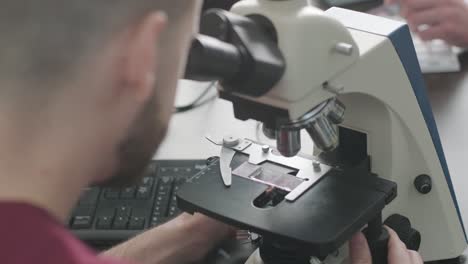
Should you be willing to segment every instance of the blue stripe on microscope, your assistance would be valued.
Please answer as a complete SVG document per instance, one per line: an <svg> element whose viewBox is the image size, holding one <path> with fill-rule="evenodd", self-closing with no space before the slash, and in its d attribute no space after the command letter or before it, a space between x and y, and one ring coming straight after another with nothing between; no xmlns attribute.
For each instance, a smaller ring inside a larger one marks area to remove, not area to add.
<svg viewBox="0 0 468 264"><path fill-rule="evenodd" d="M415 50L413 44L408 26L405 25L394 31L388 36L396 50L402 63L413 88L415 94L423 115L432 138L433 143L437 152L444 174L450 190L451 195L455 205L460 222L462 226L465 237L468 243L467 236L453 185L448 168L442 145L430 103L428 99L424 82Z"/></svg>

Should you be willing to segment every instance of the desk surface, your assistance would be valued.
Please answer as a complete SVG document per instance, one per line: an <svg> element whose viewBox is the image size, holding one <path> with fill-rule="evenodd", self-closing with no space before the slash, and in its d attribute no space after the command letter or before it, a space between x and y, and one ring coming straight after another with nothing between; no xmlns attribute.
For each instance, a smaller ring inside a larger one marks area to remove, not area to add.
<svg viewBox="0 0 468 264"><path fill-rule="evenodd" d="M229 134L241 137L251 137L255 135L256 127L256 122L251 121L245 122L234 119L232 107L230 102L220 99L216 99L202 106L185 113L175 114L172 118L166 138L156 155L157 159L194 159L207 158L215 155L219 155L219 148L205 140L205 135L209 135L217 137L221 137L226 134ZM177 92L176 105L185 105L193 100L209 85L205 83L198 83L186 81L181 81ZM213 88L212 94L217 93Z"/></svg>
<svg viewBox="0 0 468 264"><path fill-rule="evenodd" d="M221 99L217 99L202 106L185 113L173 115L166 138L155 157L156 159L195 159L206 158L212 156L219 155L219 148L206 140L204 136L209 135L215 138L221 138L227 135L232 135L241 138L247 138L275 146L276 142L267 139L259 130L258 122L254 121L241 121L234 118L232 103ZM181 81L178 90L176 101L176 105L184 105L190 102L200 94L209 84L185 81ZM308 154L312 154L312 150L313 143L305 131L302 135L302 152ZM213 88L212 94L217 94Z"/></svg>

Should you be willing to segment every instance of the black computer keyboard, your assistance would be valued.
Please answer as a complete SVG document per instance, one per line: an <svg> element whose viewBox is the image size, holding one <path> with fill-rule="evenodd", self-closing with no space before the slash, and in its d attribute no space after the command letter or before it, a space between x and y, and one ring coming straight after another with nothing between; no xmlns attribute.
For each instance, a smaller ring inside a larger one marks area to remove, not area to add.
<svg viewBox="0 0 468 264"><path fill-rule="evenodd" d="M176 204L176 193L180 185L184 183L187 178L206 168L207 160L158 160L152 162L148 167L144 177L138 185L120 189L100 187L90 187L85 190L69 220L69 227L77 237L94 247L100 249L106 248L128 239L147 229L164 223L181 213Z"/></svg>

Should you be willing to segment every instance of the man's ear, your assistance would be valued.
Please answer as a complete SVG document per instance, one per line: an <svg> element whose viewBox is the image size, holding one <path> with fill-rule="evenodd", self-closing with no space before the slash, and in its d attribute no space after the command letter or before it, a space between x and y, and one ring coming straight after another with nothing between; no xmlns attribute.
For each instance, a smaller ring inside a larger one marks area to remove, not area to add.
<svg viewBox="0 0 468 264"><path fill-rule="evenodd" d="M124 89L132 89L124 93L131 93L137 101L145 102L152 93L154 88L157 63L159 49L163 31L166 27L167 23L167 16L162 12L156 12L148 15L139 23L134 26L129 36L128 43L124 57L124 64L122 68L122 78L126 85Z"/></svg>

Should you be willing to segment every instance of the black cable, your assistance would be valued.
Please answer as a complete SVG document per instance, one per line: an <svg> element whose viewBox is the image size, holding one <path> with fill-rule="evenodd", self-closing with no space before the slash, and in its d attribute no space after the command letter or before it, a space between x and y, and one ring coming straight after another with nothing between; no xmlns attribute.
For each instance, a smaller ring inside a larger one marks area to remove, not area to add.
<svg viewBox="0 0 468 264"><path fill-rule="evenodd" d="M216 84L216 82L211 82L199 96L189 104L181 106L176 106L175 109L175 113L183 113L189 111L193 109L201 106L215 99L218 96L213 96L203 101L202 100Z"/></svg>

